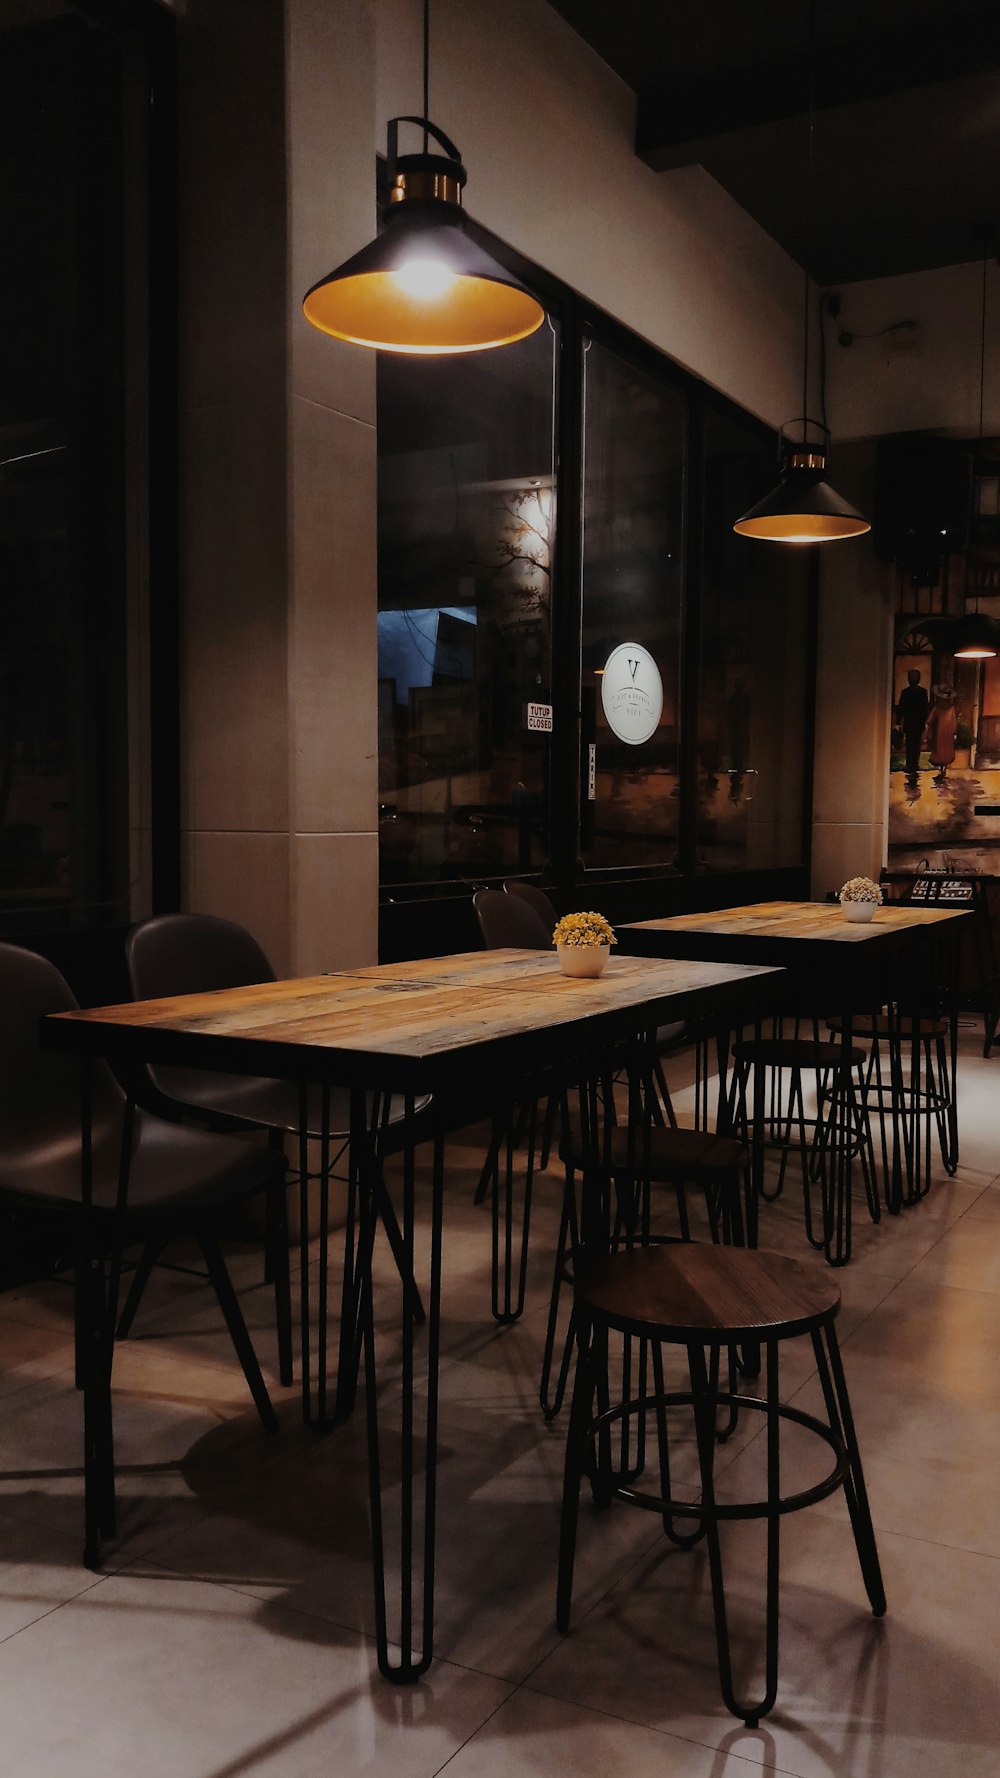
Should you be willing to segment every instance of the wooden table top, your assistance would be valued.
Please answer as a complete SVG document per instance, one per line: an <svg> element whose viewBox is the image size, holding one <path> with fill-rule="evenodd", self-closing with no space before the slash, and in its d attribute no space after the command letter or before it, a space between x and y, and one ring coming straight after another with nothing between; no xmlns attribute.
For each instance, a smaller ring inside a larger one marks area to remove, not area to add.
<svg viewBox="0 0 1000 1778"><path fill-rule="evenodd" d="M722 937L756 937L853 945L867 943L923 927L930 927L968 914L968 908L916 907L893 904L877 907L870 922L852 922L845 918L838 904L776 901L631 923L619 930L628 931L716 935Z"/></svg>
<svg viewBox="0 0 1000 1778"><path fill-rule="evenodd" d="M226 1071L418 1091L453 1080L455 1071L533 1067L668 1020L745 1004L777 970L708 961L664 960L612 955L602 976L593 980L564 977L553 952L510 950L483 952L53 1015L44 1022L45 1047L130 1061L172 1062Z"/></svg>

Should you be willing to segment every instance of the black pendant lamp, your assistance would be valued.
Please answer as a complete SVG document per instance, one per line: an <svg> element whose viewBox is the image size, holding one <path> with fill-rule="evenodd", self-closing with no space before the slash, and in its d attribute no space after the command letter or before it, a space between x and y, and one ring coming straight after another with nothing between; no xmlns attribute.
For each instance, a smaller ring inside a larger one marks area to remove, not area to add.
<svg viewBox="0 0 1000 1778"><path fill-rule="evenodd" d="M304 316L320 331L360 346L414 355L439 356L496 348L529 336L541 325L545 313L537 299L469 237L461 204L467 174L456 146L428 119L429 0L424 0L423 65L423 116L393 118L386 129L389 194L378 238L312 287L303 301ZM398 126L416 124L424 135L421 153L398 154Z"/></svg>
<svg viewBox="0 0 1000 1778"><path fill-rule="evenodd" d="M986 615L977 610L957 620L951 633L953 655L955 659L976 660L992 658L998 654L998 625Z"/></svg>
<svg viewBox="0 0 1000 1778"><path fill-rule="evenodd" d="M811 0L809 18L809 55L808 142L806 204L807 245L803 305L803 416L782 426L779 437L780 480L777 487L733 524L735 532L749 537L789 544L822 543L859 536L871 530L870 522L826 482L826 461L830 435L827 425L808 417L810 334L810 288L809 263L811 258L814 125L813 83L815 20L815 0Z"/></svg>
<svg viewBox="0 0 1000 1778"><path fill-rule="evenodd" d="M738 534L767 540L795 544L818 543L859 536L870 530L870 523L825 480L829 430L819 422L804 417L782 426L780 437L781 480L771 492L733 525ZM810 431L819 436L810 439Z"/></svg>
<svg viewBox="0 0 1000 1778"><path fill-rule="evenodd" d="M979 611L979 590L977 578L975 611L964 615L956 622L951 634L952 652L955 659L976 660L994 658L998 652L998 627L991 619ZM984 250L982 265L980 350L980 388L978 437L972 484L974 490L978 490L982 463L985 369L987 262L993 230L983 230ZM970 534L970 548L966 559L968 576L968 564L972 554L972 538Z"/></svg>

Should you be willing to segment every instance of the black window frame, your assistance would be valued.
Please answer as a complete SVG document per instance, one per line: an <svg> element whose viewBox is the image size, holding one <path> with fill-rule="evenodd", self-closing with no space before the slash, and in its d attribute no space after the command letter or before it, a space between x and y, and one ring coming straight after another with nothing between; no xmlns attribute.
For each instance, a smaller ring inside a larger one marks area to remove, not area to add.
<svg viewBox="0 0 1000 1778"><path fill-rule="evenodd" d="M802 858L799 865L721 873L696 871L698 775L697 716L700 663L705 414L711 409L772 448L776 478L779 443L774 429L672 359L657 346L468 218L469 235L524 283L558 319L556 525L551 574L552 698L554 715L549 778L549 869L541 879L561 906L577 905L584 885L600 893L601 909L614 920L768 899L808 897L811 847L813 716L815 706L818 569L815 550L808 553L805 700L806 720L802 815ZM681 610L679 709L679 870L669 865L586 869L578 853L583 773L581 716L582 552L584 343L588 336L651 376L670 382L686 397L687 424L683 530L685 553ZM452 881L395 886L380 893L380 956L385 960L450 951L478 943L469 891L500 880L483 876L482 882Z"/></svg>

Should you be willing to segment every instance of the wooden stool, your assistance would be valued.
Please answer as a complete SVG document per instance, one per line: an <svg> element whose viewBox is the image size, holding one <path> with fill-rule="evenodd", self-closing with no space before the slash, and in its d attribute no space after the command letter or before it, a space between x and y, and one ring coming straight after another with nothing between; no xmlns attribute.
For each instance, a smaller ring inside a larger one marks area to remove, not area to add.
<svg viewBox="0 0 1000 1778"><path fill-rule="evenodd" d="M893 1213L925 1196L930 1189L932 1137L935 1128L942 1164L951 1177L956 1173L958 1161L957 1103L950 1054L951 1020L937 1015L916 1016L896 1010L891 1017L885 1013L857 1018L852 1025L853 1036L871 1045L863 1083L868 1106L878 1115L887 1208ZM904 1156L895 1155L891 1166L886 1125L894 1125L897 1117ZM830 1020L830 1031L839 1037L843 1028L839 1020Z"/></svg>
<svg viewBox="0 0 1000 1778"><path fill-rule="evenodd" d="M797 1019L794 1036L775 1035L759 1039L739 1040L734 1046L734 1119L748 1141L753 1123L760 1117L765 1139L782 1150L776 1189L761 1195L770 1201L781 1194L788 1153L793 1145L798 1149L802 1180L806 1237L813 1247L822 1248L831 1264L848 1263L851 1250L850 1158L856 1154L860 1161L868 1210L875 1223L881 1216L864 1077L866 1050L852 1046L846 1059L838 1042L820 1042L813 1020L813 1037L801 1037ZM748 1089L756 1064L764 1070L767 1105L754 1105L752 1119L748 1107ZM817 1107L815 1117L805 1117L802 1074L815 1074ZM814 1233L811 1186L817 1179L821 1188L822 1234ZM845 1060L849 1063L849 1077L841 1078ZM813 1127L812 1141L807 1140L806 1125ZM787 1074L787 1098L782 1083Z"/></svg>
<svg viewBox="0 0 1000 1778"><path fill-rule="evenodd" d="M704 1536L708 1547L722 1695L728 1710L754 1728L774 1703L777 1690L779 1530L781 1514L818 1502L843 1486L865 1586L875 1617L885 1614L886 1603L860 1459L834 1323L841 1295L830 1273L780 1254L700 1244L639 1248L578 1264L575 1284L578 1360L567 1443L560 1540L556 1622L562 1632L569 1626L580 1482L587 1473L598 1505L616 1497L663 1513L665 1532L685 1548ZM757 1702L739 1702L734 1694L719 1534L721 1520L763 1518L767 1523L765 1695ZM721 1505L715 1500L714 1465L717 1408L762 1410L767 1420L767 1486L765 1499ZM660 1454L660 1495L612 1484L609 1453L611 1424L649 1409L655 1412ZM654 1342L656 1394L611 1406L608 1402L607 1339L609 1330ZM810 1430L829 1445L836 1459L825 1479L784 1498L780 1490L779 1428L782 1418ZM782 1340L810 1334L826 1406L827 1422L779 1401L778 1354ZM670 1494L666 1409L690 1405L694 1414L701 1482L701 1501L676 1501ZM766 1392L763 1398L718 1389L720 1349L743 1342L758 1343L766 1355ZM686 1347L691 1390L667 1392L663 1386L662 1345ZM694 1532L682 1538L673 1526L675 1519L695 1520Z"/></svg>
<svg viewBox="0 0 1000 1778"><path fill-rule="evenodd" d="M740 1140L710 1131L648 1125L638 1131L621 1125L607 1127L591 1170L606 1176L615 1188L617 1203L609 1236L610 1245L691 1240L686 1187L703 1192L713 1240L742 1245L745 1239L742 1193L747 1171L747 1155ZM540 1401L546 1420L552 1420L561 1409L571 1360L575 1315L574 1308L563 1336L563 1347L554 1389L551 1385L562 1291L573 1284L574 1259L581 1243L576 1179L586 1171L585 1150L578 1119L570 1117L561 1137L560 1154L567 1172L540 1383ZM678 1235L664 1236L651 1228L652 1193L657 1187L671 1193L677 1205Z"/></svg>

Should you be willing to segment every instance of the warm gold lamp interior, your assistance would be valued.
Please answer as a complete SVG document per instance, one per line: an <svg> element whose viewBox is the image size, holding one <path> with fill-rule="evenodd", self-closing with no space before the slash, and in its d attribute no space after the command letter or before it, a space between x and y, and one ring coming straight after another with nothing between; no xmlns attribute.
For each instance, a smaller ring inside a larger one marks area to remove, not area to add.
<svg viewBox="0 0 1000 1778"><path fill-rule="evenodd" d="M790 511L782 514L777 513L755 518L750 515L734 524L734 530L740 534L760 539L788 543L813 544L819 542L840 540L863 535L871 529L870 522L859 516L852 517L830 514L807 514Z"/></svg>
<svg viewBox="0 0 1000 1778"><path fill-rule="evenodd" d="M334 337L367 347L418 355L441 355L502 346L527 337L541 325L545 311L528 292L497 280L454 273L440 261L412 257L392 270L375 271L322 283L308 295L303 306L306 317L316 328Z"/></svg>

